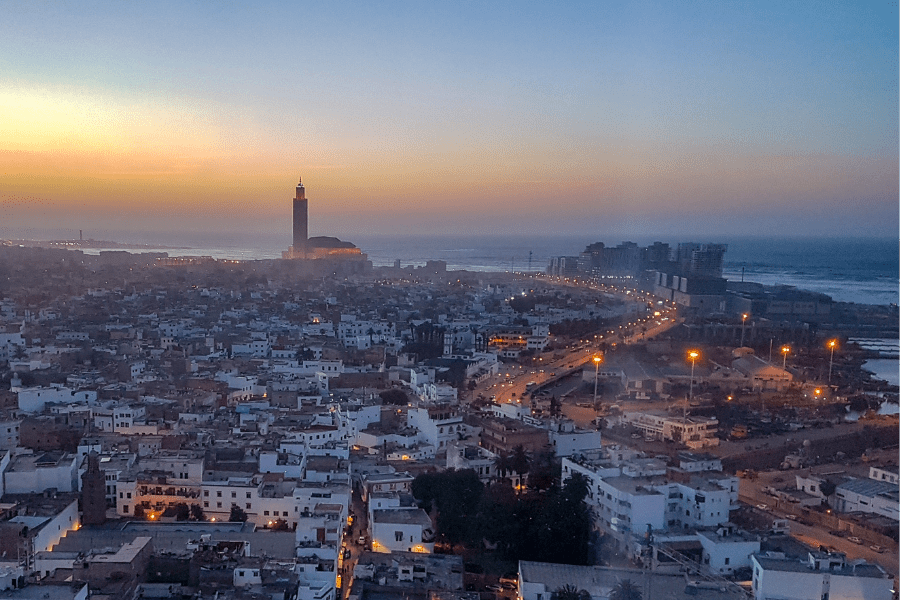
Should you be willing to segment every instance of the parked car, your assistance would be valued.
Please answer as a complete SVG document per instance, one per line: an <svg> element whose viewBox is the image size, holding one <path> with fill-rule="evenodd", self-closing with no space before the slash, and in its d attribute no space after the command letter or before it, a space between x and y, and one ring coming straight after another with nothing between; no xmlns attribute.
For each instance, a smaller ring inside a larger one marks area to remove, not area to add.
<svg viewBox="0 0 900 600"><path fill-rule="evenodd" d="M885 548L882 547L878 545L870 545L869 548L873 551L877 553L881 553L885 551Z"/></svg>
<svg viewBox="0 0 900 600"><path fill-rule="evenodd" d="M857 544L862 544L862 540L860 538L853 536L846 538L851 542Z"/></svg>
<svg viewBox="0 0 900 600"><path fill-rule="evenodd" d="M756 505L756 508L760 510L767 510L768 508L767 504L762 503Z"/></svg>

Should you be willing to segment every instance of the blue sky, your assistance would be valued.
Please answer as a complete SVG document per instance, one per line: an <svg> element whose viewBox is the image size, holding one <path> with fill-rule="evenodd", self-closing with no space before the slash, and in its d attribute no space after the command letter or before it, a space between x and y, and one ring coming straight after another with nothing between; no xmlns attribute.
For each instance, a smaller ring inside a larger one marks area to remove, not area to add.
<svg viewBox="0 0 900 600"><path fill-rule="evenodd" d="M845 2L705 2L501 3L497 2L219 3L3 2L0 29L0 108L15 116L0 129L0 236L19 228L83 226L122 230L139 221L142 227L268 230L286 216L297 176L302 175L310 196L314 229L348 235L357 232L514 232L518 231L662 233L694 229L738 234L796 232L796 219L804 219L810 234L896 235L898 227L898 20L896 4Z"/></svg>

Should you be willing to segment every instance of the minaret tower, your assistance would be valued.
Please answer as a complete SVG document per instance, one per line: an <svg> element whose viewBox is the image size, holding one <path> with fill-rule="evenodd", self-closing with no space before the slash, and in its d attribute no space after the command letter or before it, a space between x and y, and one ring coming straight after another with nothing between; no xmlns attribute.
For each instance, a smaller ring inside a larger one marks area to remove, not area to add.
<svg viewBox="0 0 900 600"><path fill-rule="evenodd" d="M301 178L296 188L296 194L293 203L293 245L292 250L295 255L305 255L308 236L308 201L305 196L305 190Z"/></svg>

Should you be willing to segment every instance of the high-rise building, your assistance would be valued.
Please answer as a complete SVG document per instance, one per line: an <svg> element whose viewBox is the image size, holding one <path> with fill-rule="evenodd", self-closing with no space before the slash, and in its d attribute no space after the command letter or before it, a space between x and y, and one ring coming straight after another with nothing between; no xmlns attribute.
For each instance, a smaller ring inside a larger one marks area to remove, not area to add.
<svg viewBox="0 0 900 600"><path fill-rule="evenodd" d="M676 255L676 261L682 274L713 278L721 278L723 273L724 257L727 250L727 244L678 243Z"/></svg>
<svg viewBox="0 0 900 600"><path fill-rule="evenodd" d="M305 254L308 238L308 201L305 196L305 190L301 178L296 188L296 193L293 202L293 252L297 254Z"/></svg>

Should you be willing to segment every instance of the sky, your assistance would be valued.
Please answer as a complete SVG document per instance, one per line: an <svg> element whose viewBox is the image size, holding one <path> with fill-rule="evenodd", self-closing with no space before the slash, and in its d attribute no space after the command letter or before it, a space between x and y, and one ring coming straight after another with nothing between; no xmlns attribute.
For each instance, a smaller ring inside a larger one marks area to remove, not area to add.
<svg viewBox="0 0 900 600"><path fill-rule="evenodd" d="M290 240L291 197L301 175L310 201L310 234L351 238L355 234L515 234L896 236L898 232L898 17L896 1L732 2L609 1L571 2L265 2L0 0L0 237L54 235L126 240L137 233L195 234L229 232Z"/></svg>

